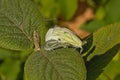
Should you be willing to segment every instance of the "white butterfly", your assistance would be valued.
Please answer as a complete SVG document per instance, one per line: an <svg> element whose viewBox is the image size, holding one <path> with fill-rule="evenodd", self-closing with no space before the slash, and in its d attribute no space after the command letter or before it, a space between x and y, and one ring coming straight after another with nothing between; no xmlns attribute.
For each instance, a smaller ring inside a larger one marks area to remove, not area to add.
<svg viewBox="0 0 120 80"><path fill-rule="evenodd" d="M60 27L56 25L55 26L54 28L50 28L47 33L45 37L45 44L44 48L47 50L50 50L55 49L61 47L65 47L63 48L70 46L76 47L77 48L81 48L81 51L80 52L84 51L83 50L82 46L84 43L79 39L81 38L79 38L70 30L64 27Z"/></svg>

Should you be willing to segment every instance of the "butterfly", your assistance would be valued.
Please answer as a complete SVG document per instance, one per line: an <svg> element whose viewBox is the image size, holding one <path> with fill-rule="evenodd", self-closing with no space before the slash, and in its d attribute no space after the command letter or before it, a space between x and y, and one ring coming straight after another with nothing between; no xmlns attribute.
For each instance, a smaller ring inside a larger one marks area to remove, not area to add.
<svg viewBox="0 0 120 80"><path fill-rule="evenodd" d="M65 48L69 46L71 46L77 48L81 48L81 51L80 52L84 51L83 50L82 45L83 45L87 42L82 42L82 40L78 37L70 30L68 28L57 26L59 25L55 25L55 27L54 28L50 28L46 34L45 39L45 47L44 45L45 50L51 50L62 47Z"/></svg>

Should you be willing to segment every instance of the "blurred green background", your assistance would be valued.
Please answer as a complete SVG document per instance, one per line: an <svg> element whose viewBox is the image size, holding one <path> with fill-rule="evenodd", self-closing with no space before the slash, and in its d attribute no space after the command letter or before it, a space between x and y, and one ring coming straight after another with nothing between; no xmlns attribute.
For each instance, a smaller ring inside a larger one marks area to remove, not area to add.
<svg viewBox="0 0 120 80"><path fill-rule="evenodd" d="M119 11L120 4L119 6L120 2L119 0L113 0L115 1L111 0L70 0L72 1L68 0L32 0L37 4L40 11L44 17L52 19L59 19L59 17L62 17L66 22L66 20L68 21L72 19L76 13L76 10L78 10L78 7L81 6L83 7L80 7L79 11L81 11L80 15L82 15L82 12L83 14L86 8L91 8L93 10L95 17L95 18L89 21L88 21L83 25L86 30L87 28L87 30L92 32L101 27L102 26L113 23L118 22L119 22L120 18L120 9Z"/></svg>
<svg viewBox="0 0 120 80"><path fill-rule="evenodd" d="M120 0L32 0L37 6L42 15L46 18L45 20L47 21L47 18L49 22L49 19L53 20L55 19L57 23L59 23L59 19L61 19L64 21L71 21L74 17L76 13L76 10L78 10L81 12L80 15L83 15L85 10L85 9L90 8L94 13L95 18L87 21L82 25L80 25L81 27L89 32L93 32L100 28L105 26L105 25L114 23L120 21ZM27 51L20 52L8 50L1 48L0 49L0 80L23 80L24 67L24 63L28 55ZM105 70L100 76L97 80L120 80L120 55L118 54L117 54L104 70ZM81 4L83 7L79 9L78 8ZM30 52L32 52L31 50ZM119 52L120 54L120 51Z"/></svg>

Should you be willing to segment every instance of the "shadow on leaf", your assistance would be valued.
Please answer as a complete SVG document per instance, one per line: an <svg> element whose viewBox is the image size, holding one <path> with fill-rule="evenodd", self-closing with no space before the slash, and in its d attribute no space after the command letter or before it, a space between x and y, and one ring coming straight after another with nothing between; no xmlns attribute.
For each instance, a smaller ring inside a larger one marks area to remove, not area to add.
<svg viewBox="0 0 120 80"><path fill-rule="evenodd" d="M107 65L112 59L120 49L120 43L116 45L107 51L103 54L101 55L97 55L93 57L90 61L86 62L87 72L87 80L89 79L90 80L96 80L96 79L103 71L103 69L106 65L107 67Z"/></svg>
<svg viewBox="0 0 120 80"><path fill-rule="evenodd" d="M92 34L84 39L83 40L83 41L87 41L87 44L83 45L83 53L82 51L83 54L88 51L91 47L91 46L93 43L93 34Z"/></svg>
<svg viewBox="0 0 120 80"><path fill-rule="evenodd" d="M115 79L113 80L120 80L120 74L116 75Z"/></svg>

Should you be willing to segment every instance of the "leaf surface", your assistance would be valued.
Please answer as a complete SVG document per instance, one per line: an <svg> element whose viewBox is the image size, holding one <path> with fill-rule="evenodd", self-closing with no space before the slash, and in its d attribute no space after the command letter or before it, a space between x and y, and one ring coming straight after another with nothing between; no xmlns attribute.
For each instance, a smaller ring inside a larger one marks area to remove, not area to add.
<svg viewBox="0 0 120 80"><path fill-rule="evenodd" d="M6 58L8 59L4 59L6 60L0 65L0 69L1 75L0 75L2 79L3 76L3 79L1 80L17 80L17 77L20 71L20 69L21 61L16 59Z"/></svg>
<svg viewBox="0 0 120 80"><path fill-rule="evenodd" d="M96 55L100 55L103 54L110 49L116 45L120 43L120 34L119 36L120 32L120 29L119 31L120 27L120 23L114 23L116 24L112 24L102 28L93 33L93 35L89 37L90 39L91 41L92 39L92 44L90 48L86 53L88 54L87 59L88 61L93 57Z"/></svg>
<svg viewBox="0 0 120 80"><path fill-rule="evenodd" d="M25 66L25 79L28 80L86 80L86 69L84 63L84 62L81 56L78 52L73 49L57 49L52 51L47 51L41 50L43 51L34 52L28 59Z"/></svg>
<svg viewBox="0 0 120 80"><path fill-rule="evenodd" d="M84 57L86 61L87 71L88 71L87 78L89 80L96 80L96 79L103 71L103 70L112 59L120 50L120 29L119 31L120 27L120 23L115 23L117 24L112 24L107 26L100 29L94 33L93 34L88 40L92 40L92 44L88 51L84 54L82 55L86 55Z"/></svg>
<svg viewBox="0 0 120 80"><path fill-rule="evenodd" d="M66 20L70 20L73 16L74 15L77 8L77 0L70 0L72 1L68 0L59 0L60 8L62 15Z"/></svg>
<svg viewBox="0 0 120 80"><path fill-rule="evenodd" d="M19 50L28 49L33 47L33 32L36 31L40 34L40 30L43 26L43 22L42 20L43 18L39 12L36 8L36 6L29 0L0 0L0 47L1 47L14 50Z"/></svg>

